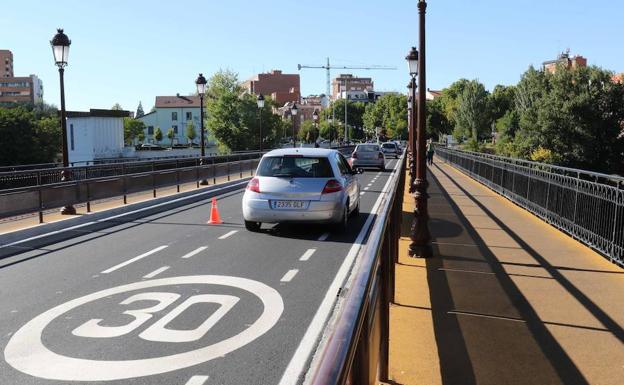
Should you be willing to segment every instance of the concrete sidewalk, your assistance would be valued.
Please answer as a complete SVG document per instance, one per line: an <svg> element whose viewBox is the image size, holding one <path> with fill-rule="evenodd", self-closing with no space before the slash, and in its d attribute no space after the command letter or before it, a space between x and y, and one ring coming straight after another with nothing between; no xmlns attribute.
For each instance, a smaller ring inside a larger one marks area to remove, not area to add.
<svg viewBox="0 0 624 385"><path fill-rule="evenodd" d="M624 385L624 270L610 263L606 259L448 165L438 161L429 172L429 208L434 258L426 260L408 258L407 251L414 199L405 191L399 261L396 265L396 295L390 311L390 379L397 384L455 385L482 384L581 384Z"/></svg>

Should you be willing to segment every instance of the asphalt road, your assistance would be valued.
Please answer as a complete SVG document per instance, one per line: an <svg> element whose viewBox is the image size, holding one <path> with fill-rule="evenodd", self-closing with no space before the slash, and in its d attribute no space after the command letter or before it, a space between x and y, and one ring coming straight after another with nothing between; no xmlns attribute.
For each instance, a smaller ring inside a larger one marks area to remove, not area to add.
<svg viewBox="0 0 624 385"><path fill-rule="evenodd" d="M119 221L97 229L77 233L74 238L34 249L21 245L23 251L0 260L0 347L3 353L0 363L0 384L65 384L69 383L144 384L294 384L301 381L301 370L306 367L332 305L357 252L364 225L375 219L368 215L377 201L397 161L391 160L386 173L370 170L358 176L362 189L360 216L352 219L349 231L343 234L331 234L325 226L293 225L264 225L261 233L247 232L242 224L241 203L243 189L218 196L218 206L225 225L206 225L211 201L206 200L131 221Z"/></svg>

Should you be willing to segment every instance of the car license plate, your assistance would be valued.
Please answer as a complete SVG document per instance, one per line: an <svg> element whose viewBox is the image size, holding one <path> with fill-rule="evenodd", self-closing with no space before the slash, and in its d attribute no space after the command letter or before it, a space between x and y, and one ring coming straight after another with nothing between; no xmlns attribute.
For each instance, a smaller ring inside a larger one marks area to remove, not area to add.
<svg viewBox="0 0 624 385"><path fill-rule="evenodd" d="M306 207L306 201L286 200L273 200L275 201L271 201L272 208L280 210L281 209L285 210L294 209L305 209Z"/></svg>

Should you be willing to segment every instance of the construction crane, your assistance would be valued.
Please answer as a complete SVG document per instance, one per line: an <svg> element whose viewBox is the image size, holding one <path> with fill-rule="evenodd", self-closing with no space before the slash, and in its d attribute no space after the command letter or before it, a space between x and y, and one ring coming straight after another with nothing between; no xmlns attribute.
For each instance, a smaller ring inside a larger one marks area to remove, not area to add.
<svg viewBox="0 0 624 385"><path fill-rule="evenodd" d="M395 70L398 68L389 66L375 65L349 66L331 66L330 63L329 57L327 57L326 65L322 66L318 65L306 65L298 64L298 70L305 69L325 69L327 78L327 92L326 96L329 97L331 94L331 80L330 69L349 69L372 70ZM345 135L344 133L345 143L348 139L347 112L347 103L345 102ZM345 78L345 100L347 99L347 82ZM331 142L330 145L331 148Z"/></svg>
<svg viewBox="0 0 624 385"><path fill-rule="evenodd" d="M327 64L322 66L316 65L306 65L298 64L298 70L305 69L325 69L327 78L327 96L331 95L331 80L330 69L349 69L372 70L394 70L398 69L395 67L376 65L350 66L331 66L329 57L327 57Z"/></svg>

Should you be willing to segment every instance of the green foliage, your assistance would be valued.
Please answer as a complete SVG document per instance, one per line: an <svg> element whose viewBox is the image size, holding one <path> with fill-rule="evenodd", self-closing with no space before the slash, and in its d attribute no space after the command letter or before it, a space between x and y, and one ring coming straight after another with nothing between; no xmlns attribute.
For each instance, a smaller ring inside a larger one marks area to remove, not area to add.
<svg viewBox="0 0 624 385"><path fill-rule="evenodd" d="M173 140L175 136L175 133L173 128L169 128L166 134L167 136L170 140L170 145L172 148L173 144Z"/></svg>
<svg viewBox="0 0 624 385"><path fill-rule="evenodd" d="M441 135L451 134L453 131L453 127L450 120L446 116L442 97L439 97L433 100L427 100L427 110L426 129L428 137L436 139Z"/></svg>
<svg viewBox="0 0 624 385"><path fill-rule="evenodd" d="M135 118L139 118L145 115L141 102L140 101L136 111Z"/></svg>
<svg viewBox="0 0 624 385"><path fill-rule="evenodd" d="M461 134L462 136L469 137L476 141L485 136L489 136L490 122L490 114L491 116L488 94L483 84L475 80L467 83L462 92L458 100L458 104L455 116L457 134Z"/></svg>
<svg viewBox="0 0 624 385"><path fill-rule="evenodd" d="M197 137L196 131L195 130L194 125L192 121L189 121L185 129L185 135L189 140L190 144L192 144L194 139Z"/></svg>
<svg viewBox="0 0 624 385"><path fill-rule="evenodd" d="M306 119L301 125L299 130L298 135L299 140L308 143L314 143L319 135L319 131L312 121Z"/></svg>
<svg viewBox="0 0 624 385"><path fill-rule="evenodd" d="M376 103L370 103L366 106L363 118L364 126L368 132L374 132L377 127L381 128L384 135L389 138L406 139L408 135L407 108L407 96L399 94L387 94L377 99Z"/></svg>
<svg viewBox="0 0 624 385"><path fill-rule="evenodd" d="M126 144L130 144L142 134L144 139L144 131L146 127L144 122L129 117L125 117L123 121L124 129L124 140Z"/></svg>
<svg viewBox="0 0 624 385"><path fill-rule="evenodd" d="M283 134L283 123L279 116L273 114L272 109L277 105L269 97L265 98L265 108L258 110L255 95L245 94L241 95L242 89L239 83L237 74L230 71L221 71L214 74L208 82L207 110L208 114L207 126L221 144L233 151L244 150L254 150L259 148L260 140L260 113L262 126L263 142L263 148L272 148Z"/></svg>
<svg viewBox="0 0 624 385"><path fill-rule="evenodd" d="M118 103L115 103L111 108L111 110L115 110L118 111L123 110L122 106Z"/></svg>
<svg viewBox="0 0 624 385"><path fill-rule="evenodd" d="M154 140L158 143L162 140L163 136L163 134L160 128L161 127L156 127L153 134Z"/></svg>
<svg viewBox="0 0 624 385"><path fill-rule="evenodd" d="M347 110L347 125L353 127L363 127L363 116L365 112L366 104L362 102L356 102L349 100L345 102L344 98L332 102L329 108L322 110L321 113L322 119L331 118L333 113L336 121L334 122L337 126L339 121L342 126L338 131L340 137L344 136L345 110L345 103Z"/></svg>
<svg viewBox="0 0 624 385"><path fill-rule="evenodd" d="M51 112L55 109L48 106L20 106L8 109L0 108L0 135L3 139L0 143L0 166L54 162L62 151L62 134L58 117Z"/></svg>
<svg viewBox="0 0 624 385"><path fill-rule="evenodd" d="M337 137L337 127L332 121L332 125L327 120L323 121L319 124L319 132L321 138L329 140L331 138L332 141L336 139Z"/></svg>

